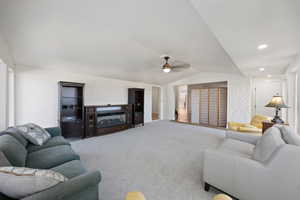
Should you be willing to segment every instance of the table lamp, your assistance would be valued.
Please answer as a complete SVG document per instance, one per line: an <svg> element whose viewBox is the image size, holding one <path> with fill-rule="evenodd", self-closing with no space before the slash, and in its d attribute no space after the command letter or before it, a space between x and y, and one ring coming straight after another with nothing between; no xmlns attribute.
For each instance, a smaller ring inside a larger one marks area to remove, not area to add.
<svg viewBox="0 0 300 200"><path fill-rule="evenodd" d="M273 96L271 100L265 107L272 107L276 109L275 115L274 117L271 121L274 123L284 124L283 123L285 122L280 118L279 114L278 116L280 110L282 109L280 108L288 108L288 107L284 102L282 96L278 95L274 95L276 96Z"/></svg>

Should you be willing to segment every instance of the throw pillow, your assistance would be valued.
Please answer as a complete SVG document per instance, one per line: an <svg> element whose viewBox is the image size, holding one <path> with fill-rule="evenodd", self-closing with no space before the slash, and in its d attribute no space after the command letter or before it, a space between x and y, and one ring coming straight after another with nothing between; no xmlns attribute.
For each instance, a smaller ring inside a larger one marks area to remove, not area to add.
<svg viewBox="0 0 300 200"><path fill-rule="evenodd" d="M13 136L14 138L18 140L18 142L19 142L25 147L27 146L28 142L28 141L23 135L21 131L14 127L10 127L8 128L4 131L1 133L0 134L1 135L5 135L5 134Z"/></svg>
<svg viewBox="0 0 300 200"><path fill-rule="evenodd" d="M11 166L10 162L8 161L6 157L2 151L0 151L0 167L7 166Z"/></svg>
<svg viewBox="0 0 300 200"><path fill-rule="evenodd" d="M68 180L66 177L59 173L51 170L42 170L26 168L18 167L0 167L0 180L6 180L0 182L0 192L11 198L20 199L35 193L45 190Z"/></svg>
<svg viewBox="0 0 300 200"><path fill-rule="evenodd" d="M281 145L285 144L281 136L281 132L279 128L277 127L272 127L268 129L267 129L263 135L258 141L254 149L253 159L258 161L260 162L264 162L268 160L272 155Z"/></svg>
<svg viewBox="0 0 300 200"><path fill-rule="evenodd" d="M15 127L21 131L23 136L32 143L36 145L40 145L40 146L44 144L45 142L51 138L51 136L46 130L39 126L35 124L31 123Z"/></svg>
<svg viewBox="0 0 300 200"><path fill-rule="evenodd" d="M288 144L290 144L300 146L300 135L298 135L293 129L288 126L283 125L279 126L280 125L274 125L279 127L281 131L283 140Z"/></svg>

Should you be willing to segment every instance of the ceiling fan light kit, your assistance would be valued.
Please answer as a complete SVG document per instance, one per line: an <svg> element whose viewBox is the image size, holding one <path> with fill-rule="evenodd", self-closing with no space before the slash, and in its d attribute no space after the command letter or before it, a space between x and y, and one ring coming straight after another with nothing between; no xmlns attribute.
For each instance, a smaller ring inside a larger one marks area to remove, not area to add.
<svg viewBox="0 0 300 200"><path fill-rule="evenodd" d="M163 68L163 70L162 68L163 72L168 73L172 70L169 68Z"/></svg>
<svg viewBox="0 0 300 200"><path fill-rule="evenodd" d="M164 56L165 63L162 67L162 71L166 73L168 73L172 71L172 72L176 72L186 69L190 67L190 65L186 63L178 65L170 65L168 62L170 58L170 56Z"/></svg>
<svg viewBox="0 0 300 200"><path fill-rule="evenodd" d="M168 60L171 58L169 56L165 56L164 58L166 62L163 66L162 68L163 72L168 73L171 71L171 67L168 63Z"/></svg>

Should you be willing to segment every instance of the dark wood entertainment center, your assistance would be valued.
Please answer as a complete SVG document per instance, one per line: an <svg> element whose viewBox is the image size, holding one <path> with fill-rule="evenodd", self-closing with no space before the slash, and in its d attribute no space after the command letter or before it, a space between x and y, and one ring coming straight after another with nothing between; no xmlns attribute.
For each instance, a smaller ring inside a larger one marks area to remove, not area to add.
<svg viewBox="0 0 300 200"><path fill-rule="evenodd" d="M92 106L85 106L85 137L90 137L103 135L123 130L127 129L132 127L132 106L131 104L128 104L124 105L114 105Z"/></svg>
<svg viewBox="0 0 300 200"><path fill-rule="evenodd" d="M58 120L62 131L62 135L67 138L79 138L77 137L84 138L84 83L79 83L59 81L58 84L59 93L58 98L59 104L58 102L59 108L58 106L59 113Z"/></svg>
<svg viewBox="0 0 300 200"><path fill-rule="evenodd" d="M59 117L58 118L63 136L69 138L83 138L103 135L123 130L134 127L139 124L144 124L144 89L138 88L128 88L128 104L116 105L106 105L84 106L84 83L80 83L60 81L58 84Z"/></svg>
<svg viewBox="0 0 300 200"><path fill-rule="evenodd" d="M133 126L139 125L140 124L144 125L144 89L138 88L129 88L128 91L128 104L132 104L133 105L132 120Z"/></svg>

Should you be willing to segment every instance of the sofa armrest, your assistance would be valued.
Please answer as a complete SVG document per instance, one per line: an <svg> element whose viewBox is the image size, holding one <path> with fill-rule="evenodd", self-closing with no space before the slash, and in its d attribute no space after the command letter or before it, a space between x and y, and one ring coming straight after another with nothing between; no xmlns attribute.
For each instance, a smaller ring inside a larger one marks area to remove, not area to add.
<svg viewBox="0 0 300 200"><path fill-rule="evenodd" d="M251 134L246 133L242 133L231 131L226 131L226 138L234 139L237 140L248 143L255 145L256 145L256 144L260 138L262 136Z"/></svg>
<svg viewBox="0 0 300 200"><path fill-rule="evenodd" d="M98 185L101 180L101 175L99 171L94 171L96 172L92 172L76 177L65 182L43 191L32 195L25 198L22 199L24 200L62 200L72 196L77 193L79 193L93 186Z"/></svg>
<svg viewBox="0 0 300 200"><path fill-rule="evenodd" d="M233 154L230 152L224 152L220 150L206 149L204 156L203 181L207 183L238 198L242 198L239 195L239 185L247 186L249 182L251 186L252 183L260 184L251 180L252 179L258 179L259 175L257 174L265 174L268 170L265 165L261 164L261 163L246 157L241 156ZM249 199L255 199L254 197ZM252 186L248 188L253 188Z"/></svg>
<svg viewBox="0 0 300 200"><path fill-rule="evenodd" d="M63 135L61 134L61 130L60 127L52 127L44 129L49 133L50 133L51 137L59 136Z"/></svg>

